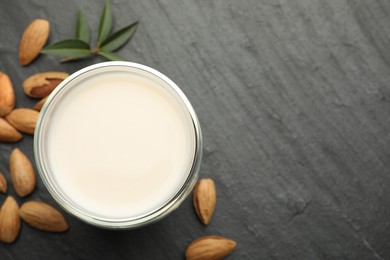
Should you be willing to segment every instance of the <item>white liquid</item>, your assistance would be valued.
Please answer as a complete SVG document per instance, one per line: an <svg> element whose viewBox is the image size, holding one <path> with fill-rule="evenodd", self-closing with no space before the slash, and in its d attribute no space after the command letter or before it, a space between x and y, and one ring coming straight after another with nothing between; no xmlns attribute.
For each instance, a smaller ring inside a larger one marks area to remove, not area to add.
<svg viewBox="0 0 390 260"><path fill-rule="evenodd" d="M48 127L47 144L49 166L57 183L64 194L81 207L103 218L135 218L151 212L161 207L175 195L182 186L188 176L194 155L194 130L188 112L173 94L154 81L143 76L124 72L105 72L82 81L69 91L55 107Z"/></svg>

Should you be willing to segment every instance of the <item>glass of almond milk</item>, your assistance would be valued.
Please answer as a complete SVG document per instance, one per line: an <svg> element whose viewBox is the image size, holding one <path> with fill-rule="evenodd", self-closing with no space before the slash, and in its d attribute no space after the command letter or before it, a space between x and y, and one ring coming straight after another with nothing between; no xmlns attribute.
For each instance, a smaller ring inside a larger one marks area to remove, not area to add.
<svg viewBox="0 0 390 260"><path fill-rule="evenodd" d="M41 111L36 128L34 140L34 151L37 168L46 187L55 200L67 211L85 222L101 227L118 229L139 227L159 220L179 206L192 190L197 179L202 155L202 137L198 119L189 101L176 84L161 73L144 65L127 62L106 62L87 67L75 73L62 82L49 97Z"/></svg>

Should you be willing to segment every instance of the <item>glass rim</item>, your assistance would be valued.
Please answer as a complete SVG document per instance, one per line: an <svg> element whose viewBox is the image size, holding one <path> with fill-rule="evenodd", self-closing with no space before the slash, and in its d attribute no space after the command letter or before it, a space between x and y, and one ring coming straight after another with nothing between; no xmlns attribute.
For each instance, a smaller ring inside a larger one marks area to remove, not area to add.
<svg viewBox="0 0 390 260"><path fill-rule="evenodd" d="M189 195L196 183L202 157L202 137L200 124L194 109L185 95L179 87L175 83L162 73L152 68L138 63L117 61L112 61L95 64L82 69L72 74L59 84L56 88L50 95L42 108L37 121L34 137L34 156L38 172L46 188L57 203L66 211L85 222L99 227L115 229L123 229L134 228L149 224L159 220L168 214L180 205L183 200ZM77 207L77 203L63 196L55 184L51 177L53 174L47 171L43 158L42 145L42 139L41 135L45 126L47 113L53 101L57 101L61 99L55 100L56 96L66 87L81 76L96 70L113 67L126 67L148 73L166 83L166 86L170 88L184 104L183 109L186 109L190 117L194 132L194 155L192 159L190 170L185 181L181 187L169 201L158 208L144 215L134 218L127 218L115 219L99 217L88 212L80 207Z"/></svg>

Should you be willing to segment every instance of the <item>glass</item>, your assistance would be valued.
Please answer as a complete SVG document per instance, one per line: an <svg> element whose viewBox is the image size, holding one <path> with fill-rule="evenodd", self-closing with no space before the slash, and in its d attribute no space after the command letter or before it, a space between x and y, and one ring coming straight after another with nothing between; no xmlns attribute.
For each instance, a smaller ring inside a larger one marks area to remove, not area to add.
<svg viewBox="0 0 390 260"><path fill-rule="evenodd" d="M58 86L49 97L41 111L37 123L34 138L34 154L37 167L40 176L49 192L56 201L61 206L68 212L85 222L99 227L117 229L135 228L158 221L178 207L189 194L192 190L197 180L202 156L202 138L200 125L195 112L187 98L177 85L167 77L161 73L149 67L139 64L128 62L105 62L84 68L71 75ZM182 109L190 116L195 135L195 150L190 171L183 185L169 201L164 205L145 215L134 218L130 218L114 219L98 216L82 208L73 201L61 190L60 185L56 182L50 169L47 157L47 148L45 151L45 133L48 127L50 121L53 108L67 92L71 88L76 86L79 81L91 77L100 73L110 71L128 71L157 81L163 87L169 91L181 105Z"/></svg>

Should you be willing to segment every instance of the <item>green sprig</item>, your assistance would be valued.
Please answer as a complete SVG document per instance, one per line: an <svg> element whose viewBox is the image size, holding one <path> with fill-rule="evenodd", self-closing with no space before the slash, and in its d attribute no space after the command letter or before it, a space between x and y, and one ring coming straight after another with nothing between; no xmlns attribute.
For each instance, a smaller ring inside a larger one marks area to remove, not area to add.
<svg viewBox="0 0 390 260"><path fill-rule="evenodd" d="M77 16L75 32L75 38L60 41L47 46L41 50L42 53L55 55L65 58L60 61L62 62L72 61L97 55L99 55L109 60L126 60L115 52L121 48L132 38L136 31L139 22L137 21L111 34L112 28L112 20L113 20L111 8L109 1L105 0L104 6L100 18L98 37L98 40L95 48L91 48L90 43L90 31L86 17L81 10L78 11Z"/></svg>

